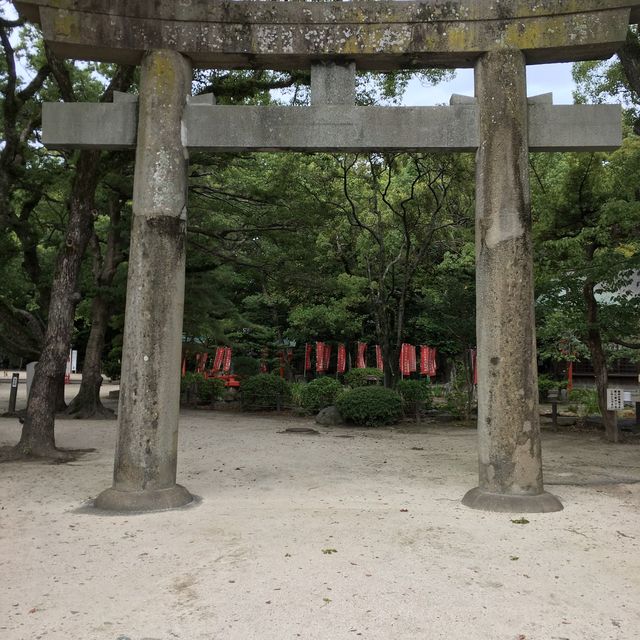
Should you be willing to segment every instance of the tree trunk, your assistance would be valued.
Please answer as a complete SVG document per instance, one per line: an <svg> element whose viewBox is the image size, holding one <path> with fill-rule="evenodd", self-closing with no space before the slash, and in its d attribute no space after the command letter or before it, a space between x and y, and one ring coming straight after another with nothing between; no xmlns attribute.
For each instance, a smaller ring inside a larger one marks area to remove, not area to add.
<svg viewBox="0 0 640 640"><path fill-rule="evenodd" d="M116 416L111 409L103 406L100 397L100 391L103 380L101 371L102 359L102 354L104 347L107 328L110 315L109 302L103 295L97 294L92 301L91 316L91 328L82 370L82 379L79 391L68 407L66 414L77 419L95 418L112 419Z"/></svg>
<svg viewBox="0 0 640 640"><path fill-rule="evenodd" d="M100 246L97 236L93 235L92 242L94 257L94 276L97 292L92 302L91 313L91 328L84 360L80 389L67 410L66 414L76 418L95 418L110 419L115 418L115 413L110 409L103 406L100 397L102 382L102 357L110 315L111 299L106 292L112 285L118 266L124 258L121 248L120 219L123 202L121 194L115 193L109 203L110 224L104 257L101 255Z"/></svg>
<svg viewBox="0 0 640 640"><path fill-rule="evenodd" d="M99 177L100 151L80 151L75 175L69 209L69 218L65 243L58 257L51 294L47 326L42 353L35 372L20 440L16 447L18 454L31 456L60 458L66 455L56 450L54 433L55 411L58 398L58 381L64 377L70 345L76 306L80 299L80 294L77 290L82 259L92 232L94 211L94 199Z"/></svg>
<svg viewBox="0 0 640 640"><path fill-rule="evenodd" d="M65 361L65 372L60 376L56 382L56 387L55 412L60 413L64 412L67 408L65 397L65 390L66 359ZM67 355L68 358L68 352Z"/></svg>
<svg viewBox="0 0 640 640"><path fill-rule="evenodd" d="M583 288L583 294L586 305L587 315L587 342L594 371L598 402L603 421L605 432L605 437L609 442L619 443L619 432L616 412L607 410L607 399L608 377L607 365L598 320L598 305L594 293L594 283L587 281Z"/></svg>

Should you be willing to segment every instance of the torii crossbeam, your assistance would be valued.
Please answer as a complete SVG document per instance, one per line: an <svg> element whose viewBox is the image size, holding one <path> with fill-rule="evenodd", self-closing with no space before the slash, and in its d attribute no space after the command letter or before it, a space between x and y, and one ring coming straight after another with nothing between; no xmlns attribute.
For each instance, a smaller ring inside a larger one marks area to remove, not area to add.
<svg viewBox="0 0 640 640"><path fill-rule="evenodd" d="M117 96L113 105L46 105L43 114L44 142L51 147L136 148L133 216L114 484L95 500L98 507L119 510L144 510L177 507L192 500L188 491L176 483L176 469L186 221L186 159L189 148L216 151L267 150L362 151L392 149L430 151L477 151L477 253L479 487L468 492L462 502L474 508L513 512L557 511L563 505L543 488L538 408L528 156L530 150L609 150L621 144L620 106L553 106L548 97L526 98L526 64L608 58L625 42L628 25L640 19L640 0L461 0L310 2L171 0L23 0L15 3L23 16L40 24L46 41L59 56L142 65L139 103L133 96ZM433 67L475 67L476 99L455 99L449 107L413 108L355 107L355 70L419 69ZM299 108L217 106L213 96L188 97L193 67L312 69L312 106Z"/></svg>

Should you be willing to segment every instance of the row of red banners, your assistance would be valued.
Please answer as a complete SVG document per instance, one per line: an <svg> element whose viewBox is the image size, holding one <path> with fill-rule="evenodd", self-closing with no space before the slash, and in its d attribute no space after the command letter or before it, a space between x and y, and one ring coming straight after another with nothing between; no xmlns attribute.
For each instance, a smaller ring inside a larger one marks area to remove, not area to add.
<svg viewBox="0 0 640 640"><path fill-rule="evenodd" d="M213 360L212 366L209 371L216 373L222 373L227 374L231 372L232 347L217 347ZM196 367L195 370L196 373L206 373L209 356L209 352L195 354ZM186 372L186 358L183 359L182 370L183 376Z"/></svg>
<svg viewBox="0 0 640 640"><path fill-rule="evenodd" d="M428 346L420 345L420 374L434 378L437 371L437 349ZM404 343L401 348L400 359L400 371L403 377L407 377L417 371L416 352L416 346ZM315 344L316 360L316 373L324 373L328 370L332 351L332 346L318 340ZM366 343L358 342L356 348L356 361L355 368L366 368L366 359L368 347ZM346 348L345 344L338 344L336 371L339 375L345 372L347 359ZM306 343L305 348L305 356L304 373L307 374L312 368L313 343ZM381 346L375 344L376 368L384 370L384 365Z"/></svg>
<svg viewBox="0 0 640 640"><path fill-rule="evenodd" d="M417 361L416 346L404 342L401 346L399 368L402 377L407 377L418 371ZM435 378L437 371L437 349L424 345L420 345L420 374ZM210 372L228 374L231 370L232 349L228 347L217 347ZM316 360L316 372L322 374L328 371L333 348L324 342L315 342ZM345 344L339 344L337 348L337 357L336 370L339 375L346 371L347 359L347 353ZM356 363L355 368L366 368L368 345L358 341L356 348ZM197 373L204 373L207 369L209 354L205 352L195 354ZM313 343L306 343L305 348L304 374L312 370ZM383 370L384 366L381 345L375 345L376 368ZM476 350L470 350L471 365L473 373L473 383L477 385L477 373ZM290 363L293 357L293 349L279 352L282 370L286 358ZM266 363L263 359L261 371L266 372ZM183 375L186 371L186 360L183 360Z"/></svg>

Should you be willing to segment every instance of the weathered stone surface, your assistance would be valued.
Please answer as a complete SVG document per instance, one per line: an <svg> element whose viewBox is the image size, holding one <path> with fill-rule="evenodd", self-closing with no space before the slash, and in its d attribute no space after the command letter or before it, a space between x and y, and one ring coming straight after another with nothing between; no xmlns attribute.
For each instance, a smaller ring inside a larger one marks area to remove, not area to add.
<svg viewBox="0 0 640 640"><path fill-rule="evenodd" d="M339 105L354 106L356 95L356 68L354 62L341 65L330 62L325 64L313 64L311 68L311 105Z"/></svg>
<svg viewBox="0 0 640 640"><path fill-rule="evenodd" d="M189 149L219 152L236 152L252 150L356 151L410 150L423 151L475 151L478 146L478 110L474 99L456 96L452 107L365 107L345 106L289 107L215 106L208 103L214 98L202 96L202 103L189 103L184 116L186 145ZM537 101L529 105L529 144L532 151L605 151L619 148L622 138L620 105L593 105L557 106ZM115 105L67 103L47 103L43 105L43 143L50 148L135 148L137 104L129 102Z"/></svg>
<svg viewBox="0 0 640 640"><path fill-rule="evenodd" d="M562 510L563 506L556 496L546 492L533 495L520 495L498 494L482 491L479 487L469 491L461 500L464 505L477 510L508 513L543 513L556 512Z"/></svg>
<svg viewBox="0 0 640 640"><path fill-rule="evenodd" d="M344 424L344 421L338 410L335 406L329 406L321 410L317 415L315 419L315 423L325 426L336 426Z"/></svg>
<svg viewBox="0 0 640 640"><path fill-rule="evenodd" d="M94 500L94 506L98 509L119 512L138 512L161 511L185 506L191 503L194 499L185 487L175 484L169 488L134 491L125 491L112 488L104 491Z"/></svg>
<svg viewBox="0 0 640 640"><path fill-rule="evenodd" d="M479 493L506 496L539 496L543 491L540 433L539 429L533 281L533 254L531 236L531 212L529 187L526 77L524 56L518 51L488 52L476 66L476 92L480 114L480 143L477 160L476 261L477 294L479 482Z"/></svg>
<svg viewBox="0 0 640 640"><path fill-rule="evenodd" d="M118 418L118 434L113 487L97 498L96 507L118 510L134 510L177 507L192 498L185 489L176 485L177 447L185 258L187 160L181 137L183 111L191 82L191 68L184 56L172 51L152 51L144 58L141 75L140 109L134 186L133 215Z"/></svg>
<svg viewBox="0 0 640 640"><path fill-rule="evenodd" d="M59 56L138 64L147 49L162 48L177 50L191 58L195 66L248 67L281 69L308 68L313 60L355 61L359 69L384 70L432 66L471 67L484 52L505 48L524 50L528 63L553 62L610 57L625 40L627 23L638 20L639 0L528 0L390 1L371 2L363 0L348 3L224 1L194 0L187 2L163 0L154 3L119 0L26 0L15 3L22 15L41 23L45 37Z"/></svg>

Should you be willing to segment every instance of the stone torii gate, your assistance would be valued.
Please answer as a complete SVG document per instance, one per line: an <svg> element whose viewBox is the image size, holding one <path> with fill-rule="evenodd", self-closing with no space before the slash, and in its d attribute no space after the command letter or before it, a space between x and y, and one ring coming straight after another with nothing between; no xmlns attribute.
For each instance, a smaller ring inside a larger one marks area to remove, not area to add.
<svg viewBox="0 0 640 640"><path fill-rule="evenodd" d="M514 512L542 512L562 509L559 500L543 490L538 411L528 151L610 150L621 144L619 106L553 106L550 97L526 98L526 64L608 58L624 43L628 24L639 22L640 0L461 0L306 2L184 0L24 0L15 2L22 16L41 25L45 39L60 57L142 65L140 98L119 94L112 104L47 104L43 112L44 143L53 148L136 148L133 215L114 483L95 500L98 507L116 510L146 510L179 507L193 498L176 480L180 363L183 313L188 150L226 151L257 150L367 151L376 150L477 151L477 274L479 397L479 487L468 492L462 502L473 508ZM287 69L312 68L311 107L217 107L214 96L189 97L193 67ZM450 107L355 107L355 70L385 71L428 67L475 67L476 98L454 98Z"/></svg>

